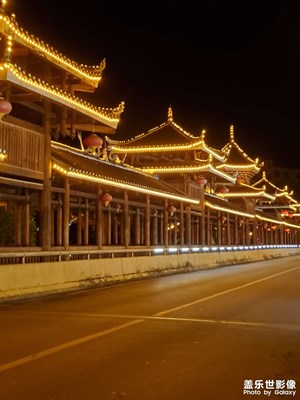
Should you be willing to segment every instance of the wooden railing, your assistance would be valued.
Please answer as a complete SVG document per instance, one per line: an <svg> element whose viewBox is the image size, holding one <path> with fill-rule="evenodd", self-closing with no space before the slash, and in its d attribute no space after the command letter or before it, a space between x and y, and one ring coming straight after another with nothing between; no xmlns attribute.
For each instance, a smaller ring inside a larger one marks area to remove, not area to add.
<svg viewBox="0 0 300 400"><path fill-rule="evenodd" d="M34 177L42 179L44 170L44 136L42 133L11 124L0 120L0 149L5 152L7 156L1 163L1 169L8 168L9 173Z"/></svg>

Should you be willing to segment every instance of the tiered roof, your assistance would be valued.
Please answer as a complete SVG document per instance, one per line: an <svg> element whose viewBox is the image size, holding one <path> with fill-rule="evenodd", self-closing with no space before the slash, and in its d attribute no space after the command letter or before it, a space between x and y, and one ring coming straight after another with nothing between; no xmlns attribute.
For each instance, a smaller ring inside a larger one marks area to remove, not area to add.
<svg viewBox="0 0 300 400"><path fill-rule="evenodd" d="M95 130L104 133L113 133L118 125L120 116L124 109L124 101L114 108L101 107L90 104L85 100L75 95L76 91L94 92L100 82L106 63L104 58L99 65L93 66L81 65L68 58L19 26L14 15L7 17L3 3L0 9L0 36L2 47L0 58L0 91L5 92L9 83L9 100L16 106L27 107L31 112L39 110L39 103L44 99L48 100L54 105L66 106L72 118L68 117L68 124L72 124L74 129L79 129L83 126L90 127L92 122L96 126ZM48 62L51 67L51 74L50 79L46 79L45 69L40 66ZM97 129L97 124L107 128ZM40 64L35 64L38 59Z"/></svg>
<svg viewBox="0 0 300 400"><path fill-rule="evenodd" d="M202 150L219 160L224 160L224 156L221 152L210 147L205 143L205 131L202 131L201 136L195 136L184 129L173 120L173 112L171 107L169 107L167 121L145 132L127 140L120 141L109 138L106 138L114 153L135 153L168 152L172 152L176 151L185 152L188 150Z"/></svg>
<svg viewBox="0 0 300 400"><path fill-rule="evenodd" d="M53 141L51 145L52 151L52 163L54 171L65 176L79 179L82 181L112 185L118 188L135 190L135 192L151 194L157 196L195 204L199 204L199 199L193 199L171 186L162 181L156 179L149 175L130 167L115 163L108 160L102 160L81 150L61 144Z"/></svg>
<svg viewBox="0 0 300 400"><path fill-rule="evenodd" d="M230 186L230 188L229 192L222 194L221 192L218 196L230 199L241 198L247 198L255 200L255 199L259 200L263 200L268 202L272 202L275 201L276 197L275 195L267 191L266 187L265 186L259 187L254 187L248 184L244 183L240 183L233 186Z"/></svg>
<svg viewBox="0 0 300 400"><path fill-rule="evenodd" d="M2 7L0 18L1 32L5 33L8 35L6 39L8 43L11 37L14 53L19 54L24 53L24 48L27 48L27 56L31 50L31 52L36 53L42 58L46 58L50 62L67 71L81 80L86 84L81 90L85 89L86 90L91 91L90 87L97 88L102 77L106 64L105 58L102 60L99 65L94 66L90 66L77 63L61 53L43 41L33 35L28 33L23 27L19 27L13 14L10 18L4 14L4 10ZM10 59L10 54L11 50L9 45L6 49L6 57ZM80 90L79 86L76 90Z"/></svg>
<svg viewBox="0 0 300 400"><path fill-rule="evenodd" d="M272 208L278 208L285 209L285 208L289 209L296 210L297 206L297 201L293 197L293 191L289 191L286 185L283 189L282 189L273 184L272 182L267 179L265 170L263 171L262 178L260 179L252 185L255 188L261 188L263 187L266 192L274 196L274 202L270 204L271 203L266 203L262 201L259 205L260 207L265 209Z"/></svg>
<svg viewBox="0 0 300 400"><path fill-rule="evenodd" d="M189 173L202 174L213 174L218 176L224 181L234 182L235 178L216 168L215 163L225 161L225 156L223 152L212 148L205 143L205 131L202 131L201 135L195 136L184 129L173 120L173 112L171 107L169 107L167 121L139 135L127 140L121 141L109 138L107 140L109 146L112 154L122 155L123 154L144 154L143 163L137 167L151 174ZM151 158L151 154L155 154L157 158ZM172 154L177 155L172 158ZM193 154L188 157L187 154Z"/></svg>
<svg viewBox="0 0 300 400"><path fill-rule="evenodd" d="M237 176L237 179L243 180L244 182L249 183L251 178L259 172L263 165L263 162L259 162L258 157L254 160L250 157L243 150L237 143L234 136L234 127L232 124L230 127L230 139L228 143L221 149L226 155L225 161L221 164L216 167L220 170L229 174Z"/></svg>

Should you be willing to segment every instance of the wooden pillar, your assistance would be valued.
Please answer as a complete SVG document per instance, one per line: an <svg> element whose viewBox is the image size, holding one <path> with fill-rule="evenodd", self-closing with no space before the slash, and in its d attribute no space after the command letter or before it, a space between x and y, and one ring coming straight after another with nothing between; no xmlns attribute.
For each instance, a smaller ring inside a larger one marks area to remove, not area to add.
<svg viewBox="0 0 300 400"><path fill-rule="evenodd" d="M265 244L265 240L264 229L263 225L264 225L262 221L261 220L259 225L260 233L260 244Z"/></svg>
<svg viewBox="0 0 300 400"><path fill-rule="evenodd" d="M22 211L21 206L19 202L16 203L15 214L15 245L18 246L22 245Z"/></svg>
<svg viewBox="0 0 300 400"><path fill-rule="evenodd" d="M51 185L51 127L50 123L51 113L51 106L48 100L44 100L44 115L43 119L44 133L44 152L43 156L44 160L44 173L43 190L41 196L40 208L41 236L41 243L43 250L49 250L51 247Z"/></svg>
<svg viewBox="0 0 300 400"><path fill-rule="evenodd" d="M110 204L105 208L107 209L106 218L107 223L105 225L105 230L107 239L106 243L107 245L111 245L112 243L112 223L111 212L111 208Z"/></svg>
<svg viewBox="0 0 300 400"><path fill-rule="evenodd" d="M241 228L241 245L244 245L242 246L246 245L245 237L246 237L245 231L246 229L247 221L245 217L244 220L243 224Z"/></svg>
<svg viewBox="0 0 300 400"><path fill-rule="evenodd" d="M134 222L135 222L134 243L136 245L140 245L141 243L141 225L140 227L141 215L140 209L138 206L136 209L135 219Z"/></svg>
<svg viewBox="0 0 300 400"><path fill-rule="evenodd" d="M114 213L112 217L112 241L114 245L118 245L119 244L118 235L118 218L116 214Z"/></svg>
<svg viewBox="0 0 300 400"><path fill-rule="evenodd" d="M102 205L102 201L100 201L101 193L100 187L98 185L96 188L96 243L99 248L103 247L102 246L103 236L102 223L103 225Z"/></svg>
<svg viewBox="0 0 300 400"><path fill-rule="evenodd" d="M23 230L23 242L24 246L29 246L30 244L30 199L28 191L28 189L25 189L25 203L24 208L23 225L24 223Z"/></svg>
<svg viewBox="0 0 300 400"><path fill-rule="evenodd" d="M88 198L85 198L85 202L84 219L84 226L83 239L83 243L86 247L89 243L89 203Z"/></svg>
<svg viewBox="0 0 300 400"><path fill-rule="evenodd" d="M145 244L148 248L150 245L150 197L147 193L146 197L146 201L145 218Z"/></svg>
<svg viewBox="0 0 300 400"><path fill-rule="evenodd" d="M158 214L157 210L153 210L152 223L152 236L151 245L157 245L158 243L158 221L157 214Z"/></svg>
<svg viewBox="0 0 300 400"><path fill-rule="evenodd" d="M185 220L184 207L183 202L180 202L180 207L179 226L179 244L182 246L186 244L188 246L190 246L190 243L187 239L185 242L184 234L185 228L184 230ZM190 231L190 226L189 228L189 233ZM189 206L185 207L188 208L188 207ZM190 212L189 213L190 215Z"/></svg>
<svg viewBox="0 0 300 400"><path fill-rule="evenodd" d="M192 233L191 214L191 207L189 204L186 208L185 227L184 241L187 246L191 246L192 244Z"/></svg>
<svg viewBox="0 0 300 400"><path fill-rule="evenodd" d="M239 224L239 220L240 216L239 218L236 214L235 216L234 221L234 243L232 244L237 245L238 243L238 232Z"/></svg>
<svg viewBox="0 0 300 400"><path fill-rule="evenodd" d="M176 213L174 216L174 227L172 231L171 229L171 233L173 230L173 239L172 241L174 245L177 245L178 239L178 217Z"/></svg>
<svg viewBox="0 0 300 400"><path fill-rule="evenodd" d="M250 242L250 234L249 236L250 231L249 222L249 218L246 218L246 233L245 231L246 239L246 246L249 246Z"/></svg>
<svg viewBox="0 0 300 400"><path fill-rule="evenodd" d="M205 202L204 185L200 185L200 206L201 210L200 227L200 242L203 247L205 244Z"/></svg>
<svg viewBox="0 0 300 400"><path fill-rule="evenodd" d="M168 212L167 207L168 209L168 202L166 198L164 202L163 219L163 244L164 246L168 246Z"/></svg>
<svg viewBox="0 0 300 400"><path fill-rule="evenodd" d="M79 198L78 197L78 202L77 219L77 244L78 246L82 245L82 232L83 228L82 217L81 200L83 199Z"/></svg>
<svg viewBox="0 0 300 400"><path fill-rule="evenodd" d="M211 244L211 238L212 232L211 223L210 212L210 208L208 208L206 209L207 217L207 222L206 226L208 227L206 227L207 233L207 245L210 246Z"/></svg>
<svg viewBox="0 0 300 400"><path fill-rule="evenodd" d="M129 246L130 240L130 228L129 211L128 192L127 190L124 190L124 208L123 219L124 223L123 227L124 237L124 246L127 247Z"/></svg>
<svg viewBox="0 0 300 400"><path fill-rule="evenodd" d="M280 244L284 244L284 240L283 229L283 225L281 225L279 229L280 229Z"/></svg>
<svg viewBox="0 0 300 400"><path fill-rule="evenodd" d="M62 200L61 193L58 193L57 214L56 212L56 243L58 246L62 246L63 240L62 229L63 231L63 213L62 209L63 205Z"/></svg>
<svg viewBox="0 0 300 400"><path fill-rule="evenodd" d="M226 230L226 238L227 236L226 243L224 244L229 245L231 245L231 235L230 228L231 230L230 221L230 215L231 214L227 213Z"/></svg>
<svg viewBox="0 0 300 400"><path fill-rule="evenodd" d="M64 193L63 212L63 240L64 248L67 250L69 247L69 231L70 211L70 185L69 178L65 177Z"/></svg>
<svg viewBox="0 0 300 400"><path fill-rule="evenodd" d="M220 213L218 210L217 221L217 244L219 247L222 243L222 229L220 217Z"/></svg>

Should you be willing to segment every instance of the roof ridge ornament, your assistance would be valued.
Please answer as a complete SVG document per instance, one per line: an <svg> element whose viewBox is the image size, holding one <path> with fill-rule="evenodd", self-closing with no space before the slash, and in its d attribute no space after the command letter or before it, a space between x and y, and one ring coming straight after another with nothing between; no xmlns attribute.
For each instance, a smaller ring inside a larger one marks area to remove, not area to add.
<svg viewBox="0 0 300 400"><path fill-rule="evenodd" d="M173 111L171 107L172 106L169 106L168 111L168 119L167 121L168 123L173 122Z"/></svg>
<svg viewBox="0 0 300 400"><path fill-rule="evenodd" d="M106 67L106 58L103 58L101 62L97 66L91 67L92 72L95 74L102 74L103 71Z"/></svg>
<svg viewBox="0 0 300 400"><path fill-rule="evenodd" d="M0 12L4 12L3 13L5 12L6 0L1 0L0 8Z"/></svg>
<svg viewBox="0 0 300 400"><path fill-rule="evenodd" d="M234 124L230 125L230 142L234 142L234 125L232 125Z"/></svg>

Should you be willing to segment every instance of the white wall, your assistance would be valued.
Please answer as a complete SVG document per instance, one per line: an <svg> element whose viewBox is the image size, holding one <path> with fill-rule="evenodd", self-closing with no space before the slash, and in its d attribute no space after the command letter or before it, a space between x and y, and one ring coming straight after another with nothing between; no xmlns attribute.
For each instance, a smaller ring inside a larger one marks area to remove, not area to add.
<svg viewBox="0 0 300 400"><path fill-rule="evenodd" d="M227 252L198 253L169 255L158 255L152 256L85 260L11 265L0 265L0 302L52 293L89 287L133 279L139 279L149 276L156 276L179 272L185 272L209 268L219 267L224 265L263 260L300 254L300 248L289 248L285 249L270 249Z"/></svg>

